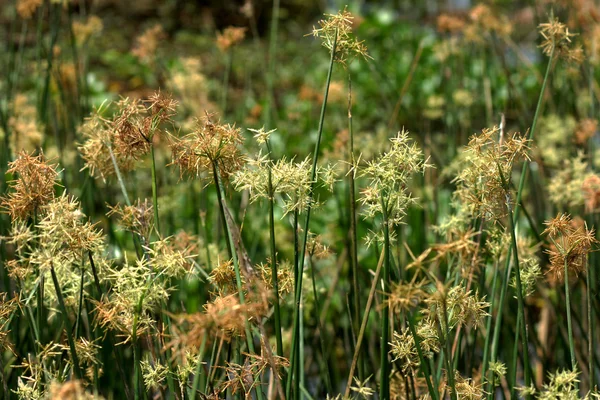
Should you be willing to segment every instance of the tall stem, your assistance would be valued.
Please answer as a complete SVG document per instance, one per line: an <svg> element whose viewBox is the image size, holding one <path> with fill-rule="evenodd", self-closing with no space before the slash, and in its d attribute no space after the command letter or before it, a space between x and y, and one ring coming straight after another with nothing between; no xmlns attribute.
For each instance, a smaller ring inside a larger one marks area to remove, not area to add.
<svg viewBox="0 0 600 400"><path fill-rule="evenodd" d="M521 321L520 326L522 343L523 361L523 367L525 378L525 385L529 387L531 379L530 374L528 339L526 323L524 311L524 302L521 278L517 244L516 238L515 225L513 218L512 206L510 204L510 199L507 195L507 205L509 224L512 246L512 251L514 260L518 307L518 317ZM500 171L501 177L503 173ZM502 179L504 181L503 176Z"/></svg>
<svg viewBox="0 0 600 400"><path fill-rule="evenodd" d="M354 143L352 117L352 85L350 71L348 71L348 120L349 142L349 169L348 177L349 183L350 223L350 262L352 278L352 284L354 315L353 314L355 336L359 330L360 319L360 293L358 277L358 259L357 252L358 246L356 218L355 178L354 180L355 172ZM364 366L359 352L358 357L359 379L365 379Z"/></svg>
<svg viewBox="0 0 600 400"><path fill-rule="evenodd" d="M384 243L384 260L382 286L382 327L380 349L381 347L380 364L380 387L379 398L387 400L390 396L389 374L390 372L388 357L389 347L389 307L386 301L386 293L389 284L391 264L390 257L391 248L390 243L387 204L382 196L381 203L382 203L383 217Z"/></svg>
<svg viewBox="0 0 600 400"><path fill-rule="evenodd" d="M281 331L281 317L279 299L279 292L276 249L275 236L274 211L274 190L272 180L272 170L269 166L268 180L269 202L269 219L270 235L271 257L271 266L272 282L274 298L274 319L277 350L277 355L283 356L283 347ZM270 157L272 157L270 146L267 140L267 145Z"/></svg>
<svg viewBox="0 0 600 400"><path fill-rule="evenodd" d="M496 361L496 357L499 340L499 336L500 332L506 292L510 276L510 262L512 247L509 247L505 266L505 279L501 290L496 321L494 328L490 361ZM555 46L553 46L550 55L537 104L531 129L530 130L528 140L533 141L538 119L540 114L547 85L553 64L555 51ZM514 212L514 216L512 216L511 224L515 225L518 221L522 196L528 164L527 158L523 164L518 187Z"/></svg>
<svg viewBox="0 0 600 400"><path fill-rule="evenodd" d="M576 366L575 350L574 343L572 325L571 309L569 284L568 271L568 258L566 255L564 258L564 284L566 299L566 304L565 304L567 315L568 336L571 365L572 370L575 370Z"/></svg>
<svg viewBox="0 0 600 400"><path fill-rule="evenodd" d="M76 350L75 344L71 330L71 325L69 321L68 316L59 282L57 277L53 266L51 266L50 270L60 309L70 349L74 372L77 379L83 379L84 375L81 370Z"/></svg>
<svg viewBox="0 0 600 400"><path fill-rule="evenodd" d="M223 228L225 232L228 245L233 262L236 279L237 288L239 296L240 304L243 305L246 303L242 284L239 262L234 243L231 231L228 226L225 212L224 191L219 175L217 161L212 161L213 171L213 176L217 191L217 195L219 206L224 225ZM255 351L252 333L248 322L245 323L245 328L248 350L255 355ZM263 399L263 394L259 384L256 388L257 398L261 400Z"/></svg>
<svg viewBox="0 0 600 400"><path fill-rule="evenodd" d="M298 255L298 259L297 282L295 294L294 325L292 339L292 349L296 347L299 334L299 319L303 277L304 256L306 252L306 248L308 239L308 231L312 206L313 194L316 178L317 165L327 103L329 89L334 62L337 44L337 29L333 43L323 100L320 117L318 131L318 136L315 145L311 175L311 185L309 193L309 201L306 212L306 217L303 236L302 249ZM298 365L298 357L294 360L294 354L292 354L291 360L294 373L294 377L297 382L296 385L299 385L299 372L302 365Z"/></svg>
<svg viewBox="0 0 600 400"><path fill-rule="evenodd" d="M157 232L160 239L161 233L159 216L158 207L157 181L155 157L154 145L150 142L152 165L151 163L152 181L152 192L153 200L154 216Z"/></svg>

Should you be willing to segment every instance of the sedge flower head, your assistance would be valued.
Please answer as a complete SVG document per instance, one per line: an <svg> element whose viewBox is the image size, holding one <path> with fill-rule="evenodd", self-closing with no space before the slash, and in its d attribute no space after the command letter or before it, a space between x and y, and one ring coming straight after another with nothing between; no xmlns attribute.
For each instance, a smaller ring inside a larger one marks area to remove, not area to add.
<svg viewBox="0 0 600 400"><path fill-rule="evenodd" d="M370 58L367 51L364 41L360 41L355 38L352 33L354 16L345 9L335 14L326 14L326 19L319 21L320 28L313 27L312 35L322 39L322 45L331 52L333 49L334 42L336 42L335 59L338 62L345 65L350 58L360 56L366 59Z"/></svg>
<svg viewBox="0 0 600 400"><path fill-rule="evenodd" d="M36 156L21 151L16 159L8 164L9 168L8 173L16 174L17 179L9 183L12 190L8 195L1 198L1 205L11 217L13 221L20 219L25 219L38 211L45 205L49 203L55 197L54 187L57 183L58 177L57 165L51 164L47 162L43 154Z"/></svg>

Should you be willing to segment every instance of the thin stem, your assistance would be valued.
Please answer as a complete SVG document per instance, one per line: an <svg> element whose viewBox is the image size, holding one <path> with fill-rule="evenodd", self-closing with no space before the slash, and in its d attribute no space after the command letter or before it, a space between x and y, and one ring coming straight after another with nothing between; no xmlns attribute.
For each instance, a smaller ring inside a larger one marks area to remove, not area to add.
<svg viewBox="0 0 600 400"><path fill-rule="evenodd" d="M333 390L331 382L331 373L329 367L329 362L327 357L325 332L321 323L319 316L321 313L321 307L316 287L315 270L315 264L311 256L310 260L311 262L311 276L313 293L315 300L317 315L316 319L319 333L319 339L323 361L325 365L326 379L326 387L328 393L333 393Z"/></svg>
<svg viewBox="0 0 600 400"><path fill-rule="evenodd" d="M505 266L505 277L501 291L500 298L498 304L498 311L493 336L491 355L490 361L496 361L496 357L499 341L499 337L505 300L505 297L510 276L510 262L512 247L509 247ZM555 46L553 46L551 52L542 84L531 129L530 128L528 140L533 140L538 120L540 114L547 85L553 64L555 51ZM511 222L514 226L518 221L522 196L529 160L525 159L522 169L517 194L515 207Z"/></svg>
<svg viewBox="0 0 600 400"><path fill-rule="evenodd" d="M68 317L60 285L53 266L51 266L50 270L60 309L70 349L73 367L74 372L77 379L83 379L84 375L82 372L80 367L75 345L71 330L71 326Z"/></svg>
<svg viewBox="0 0 600 400"><path fill-rule="evenodd" d="M158 208L158 200L157 187L158 189L157 180L155 157L154 145L151 142L150 146L151 150L151 158L152 162L151 166L152 180L152 193L153 199L154 217L156 226L156 230L160 239L161 236L161 232L159 215Z"/></svg>
<svg viewBox="0 0 600 400"><path fill-rule="evenodd" d="M224 190L219 177L217 161L212 161L213 171L213 176L217 190L217 196L220 210L224 225L223 228L225 232L228 245L233 262L236 279L237 288L241 305L245 304L245 297L244 295L238 258L231 231L228 226L225 211ZM253 338L248 322L246 322L245 329L248 349L251 353L255 354ZM256 387L257 399L262 400L263 398L263 394L259 384Z"/></svg>
<svg viewBox="0 0 600 400"><path fill-rule="evenodd" d="M281 331L281 317L279 299L279 290L277 264L277 258L275 236L274 209L274 190L272 182L272 170L269 166L268 181L269 201L269 219L270 235L271 257L271 268L273 292L274 312L274 320L277 350L277 355L283 356L283 345ZM269 143L267 140L267 146L269 150L270 157L272 156Z"/></svg>
<svg viewBox="0 0 600 400"><path fill-rule="evenodd" d="M426 361L421 347L421 342L416 330L414 323L413 316L409 315L407 319L410 331L415 343L416 348L420 362L420 367L425 377L426 382L429 392L431 396L434 400L438 400L439 396L436 388L433 387L430 377L429 365Z"/></svg>
<svg viewBox="0 0 600 400"><path fill-rule="evenodd" d="M588 330L588 358L589 380L589 386L590 390L594 390L595 382L594 353L595 349L594 340L594 328L595 318L593 318L592 304L591 277L590 278L591 270L591 266L589 261L586 256L586 267L587 271L586 276L586 287L587 291L586 294L587 308Z"/></svg>
<svg viewBox="0 0 600 400"><path fill-rule="evenodd" d="M344 398L349 398L351 388L352 380L357 363L362 342L366 328L370 311L378 281L384 259L384 250L382 250L369 294L359 333L357 339L352 362L344 395Z"/></svg>
<svg viewBox="0 0 600 400"><path fill-rule="evenodd" d="M571 312L570 293L569 287L568 268L568 256L564 256L564 284L566 299L566 304L565 304L567 315L568 338L571 363L571 367L573 371L576 369L576 362L574 341L573 337L572 322Z"/></svg>
<svg viewBox="0 0 600 400"><path fill-rule="evenodd" d="M131 206L131 202L126 189L120 170L117 163L116 158L112 149L112 144L109 142L107 142L106 145L108 149L118 182L123 196L127 206Z"/></svg>
<svg viewBox="0 0 600 400"><path fill-rule="evenodd" d="M304 254L305 256L308 237L308 231L312 206L312 202L314 189L319 151L323 129L329 90L337 45L337 29L332 48L326 83L320 117L318 130L318 134L313 157L313 162L311 174L311 185L309 193L309 200L306 212L302 249L298 256L297 284L295 294L294 325L292 339L292 349L295 348L299 333L299 310L301 298L303 278ZM298 363L298 359L294 360L294 355L292 352L291 363L294 374L298 374L301 367ZM294 375L297 381L298 376Z"/></svg>
<svg viewBox="0 0 600 400"><path fill-rule="evenodd" d="M515 269L518 309L518 317L521 321L521 333L523 357L523 367L525 378L525 385L529 387L531 379L529 372L529 354L527 331L524 310L524 301L518 253L515 228L515 223L513 219L513 213L508 194L506 203L508 212L509 225ZM499 171L502 181L505 182L503 175L499 166Z"/></svg>
<svg viewBox="0 0 600 400"><path fill-rule="evenodd" d="M382 285L382 326L380 349L381 347L380 364L380 384L379 399L389 399L390 395L389 375L390 369L388 358L389 348L389 332L390 328L389 313L389 307L386 301L386 293L390 280L390 271L391 267L390 254L391 248L390 243L388 214L387 205L382 195L381 201L382 205L383 217L384 243L384 261Z"/></svg>
<svg viewBox="0 0 600 400"><path fill-rule="evenodd" d="M358 332L359 328L360 314L360 292L358 276L358 269L359 271L357 251L358 245L356 219L356 204L355 173L354 140L352 118L352 84L350 71L348 71L348 120L349 142L349 157L350 161L348 177L349 185L350 221L350 261L352 280L354 316L354 333ZM359 364L359 379L364 380L364 366L359 352L358 366Z"/></svg>

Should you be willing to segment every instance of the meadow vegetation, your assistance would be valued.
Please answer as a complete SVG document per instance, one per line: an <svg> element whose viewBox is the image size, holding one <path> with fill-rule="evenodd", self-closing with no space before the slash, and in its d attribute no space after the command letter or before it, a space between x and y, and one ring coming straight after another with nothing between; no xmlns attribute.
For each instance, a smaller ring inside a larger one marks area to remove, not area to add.
<svg viewBox="0 0 600 400"><path fill-rule="evenodd" d="M23 399L494 399L600 399L599 258L597 233L600 193L598 116L600 45L600 6L592 0L478 1L466 8L431 9L408 2L354 3L331 10L316 8L314 27L293 16L294 3L245 1L233 16L198 24L186 2L160 1L156 15L130 18L118 2L67 0L13 0L4 2L0 83L0 397ZM186 23L160 17L166 9L185 6Z"/></svg>

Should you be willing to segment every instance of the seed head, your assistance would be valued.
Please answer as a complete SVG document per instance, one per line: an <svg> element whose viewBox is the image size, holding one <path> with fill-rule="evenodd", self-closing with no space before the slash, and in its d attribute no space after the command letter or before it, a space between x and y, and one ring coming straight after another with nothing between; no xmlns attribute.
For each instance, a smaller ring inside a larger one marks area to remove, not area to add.
<svg viewBox="0 0 600 400"><path fill-rule="evenodd" d="M8 195L1 198L1 205L11 217L13 221L20 219L25 219L41 209L45 205L49 203L54 197L54 185L57 184L58 176L57 165L49 164L46 160L42 153L37 156L25 152L21 152L16 159L8 164L9 168L7 172L17 175L17 179L11 182L10 185L13 190Z"/></svg>
<svg viewBox="0 0 600 400"><path fill-rule="evenodd" d="M360 56L366 59L371 58L367 53L367 49L363 41L359 41L352 35L354 17L346 8L336 14L325 14L327 18L323 20L319 21L320 28L313 27L312 35L322 39L322 45L330 51L333 51L333 45L337 35L335 60L345 66L349 59Z"/></svg>
<svg viewBox="0 0 600 400"><path fill-rule="evenodd" d="M551 57L553 50L555 55L570 62L581 63L583 60L583 51L581 46L572 47L571 39L575 34L570 33L568 27L564 24L559 22L558 18L551 16L548 22L540 24L539 27L543 40L539 47L541 47L544 54Z"/></svg>
<svg viewBox="0 0 600 400"><path fill-rule="evenodd" d="M245 37L246 27L239 27L229 26L221 32L217 33L216 43L218 48L223 52L227 52L231 48L236 45L242 42Z"/></svg>
<svg viewBox="0 0 600 400"><path fill-rule="evenodd" d="M549 255L550 261L550 265L548 273L552 274L554 279L559 282L564 281L564 269L566 263L568 271L576 275L582 272L586 269L587 258L593 247L598 242L595 237L595 233L593 229L588 229L586 223L572 220L570 216L566 214L559 214L557 217L545 222L546 228L543 233L550 240L551 244L546 251Z"/></svg>

